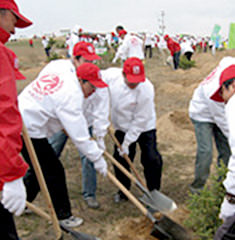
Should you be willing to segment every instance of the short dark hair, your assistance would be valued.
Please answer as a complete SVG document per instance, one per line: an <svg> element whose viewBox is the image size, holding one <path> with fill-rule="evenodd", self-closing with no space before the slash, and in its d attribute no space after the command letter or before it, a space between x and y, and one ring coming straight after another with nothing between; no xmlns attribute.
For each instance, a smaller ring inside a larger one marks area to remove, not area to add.
<svg viewBox="0 0 235 240"><path fill-rule="evenodd" d="M124 30L124 27L120 25L119 24L116 28L116 32L121 31L119 30Z"/></svg>
<svg viewBox="0 0 235 240"><path fill-rule="evenodd" d="M221 85L224 85L227 90L231 84L232 84L235 79L235 78L230 78L232 79L229 79L222 83L224 84Z"/></svg>
<svg viewBox="0 0 235 240"><path fill-rule="evenodd" d="M82 56L80 55L76 56L75 55L76 60L78 60L79 61Z"/></svg>
<svg viewBox="0 0 235 240"><path fill-rule="evenodd" d="M81 78L82 83L84 83L88 82L88 80L82 79Z"/></svg>

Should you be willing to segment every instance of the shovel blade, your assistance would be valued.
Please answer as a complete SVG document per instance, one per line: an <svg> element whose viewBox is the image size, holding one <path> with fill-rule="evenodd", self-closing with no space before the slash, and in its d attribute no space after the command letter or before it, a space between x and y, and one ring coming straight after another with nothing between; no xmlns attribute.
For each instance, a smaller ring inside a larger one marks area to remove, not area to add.
<svg viewBox="0 0 235 240"><path fill-rule="evenodd" d="M67 227L62 224L60 224L61 229L63 230L72 236L73 236L74 239L81 240L101 240L101 239L91 235L85 233L79 232L72 230L71 229Z"/></svg>
<svg viewBox="0 0 235 240"><path fill-rule="evenodd" d="M191 235L187 232L185 228L168 217L164 215L163 216L160 220L157 221L157 225L162 229L168 233L172 238L170 239L177 240L190 240L192 239Z"/></svg>
<svg viewBox="0 0 235 240"><path fill-rule="evenodd" d="M158 225L157 221L156 224L155 222L151 233L152 237L153 236L160 240L173 240L171 236L172 235L170 235Z"/></svg>
<svg viewBox="0 0 235 240"><path fill-rule="evenodd" d="M74 232L70 234L74 237L76 238L74 239L85 240L101 240L101 239L91 235L89 235L85 233L80 232L76 232L72 231Z"/></svg>
<svg viewBox="0 0 235 240"><path fill-rule="evenodd" d="M140 201L154 210L157 211L164 213L166 213L174 211L177 207L176 203L171 199L159 191L155 190L154 190L150 192L150 195L148 195L144 194L141 198L139 198Z"/></svg>

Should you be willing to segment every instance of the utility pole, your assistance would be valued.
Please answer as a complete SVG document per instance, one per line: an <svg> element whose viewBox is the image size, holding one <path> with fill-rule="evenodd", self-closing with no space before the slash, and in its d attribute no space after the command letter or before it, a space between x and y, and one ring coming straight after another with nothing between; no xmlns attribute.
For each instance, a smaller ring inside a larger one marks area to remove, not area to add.
<svg viewBox="0 0 235 240"><path fill-rule="evenodd" d="M165 14L164 10L161 10L161 15L159 19L158 18L159 22L160 34L162 36L164 36L165 29L166 27L164 22L164 18Z"/></svg>

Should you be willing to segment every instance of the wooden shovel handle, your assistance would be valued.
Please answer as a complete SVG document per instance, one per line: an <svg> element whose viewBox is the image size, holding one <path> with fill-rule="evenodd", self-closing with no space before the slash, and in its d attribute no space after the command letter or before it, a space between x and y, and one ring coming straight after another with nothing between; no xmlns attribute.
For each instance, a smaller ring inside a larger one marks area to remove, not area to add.
<svg viewBox="0 0 235 240"><path fill-rule="evenodd" d="M45 199L51 219L57 239L61 239L62 235L62 232L60 228L59 224L53 205L44 177L42 171L36 154L32 143L27 131L26 127L23 123L22 135L29 155L39 184L41 191Z"/></svg>
<svg viewBox="0 0 235 240"><path fill-rule="evenodd" d="M136 169L130 159L128 155L126 154L123 155L124 158L127 162L134 173L136 177L142 185L146 188L147 188L146 184L145 183L138 173ZM119 149L122 150L121 145L115 136L113 132L109 127L108 130L108 131L112 139Z"/></svg>
<svg viewBox="0 0 235 240"><path fill-rule="evenodd" d="M49 214L48 214L44 211L38 207L31 203L27 201L26 204L27 207L35 213L45 219L49 221L51 220L51 218Z"/></svg>
<svg viewBox="0 0 235 240"><path fill-rule="evenodd" d="M120 189L133 204L146 216L148 215L148 211L147 210L136 198L131 192L127 190L125 186L119 181L118 180L110 171L107 171L107 175L109 178L114 184L115 185Z"/></svg>
<svg viewBox="0 0 235 240"><path fill-rule="evenodd" d="M104 156L105 156L118 168L132 181L135 183L136 183L136 178L121 164L110 154L106 151L103 152Z"/></svg>

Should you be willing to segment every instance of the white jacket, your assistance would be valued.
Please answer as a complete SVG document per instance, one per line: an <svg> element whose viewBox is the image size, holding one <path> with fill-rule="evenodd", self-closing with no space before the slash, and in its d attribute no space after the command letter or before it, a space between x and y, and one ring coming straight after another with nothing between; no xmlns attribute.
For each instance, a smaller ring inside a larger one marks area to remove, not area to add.
<svg viewBox="0 0 235 240"><path fill-rule="evenodd" d="M124 60L131 57L136 57L142 60L144 59L143 45L143 41L138 37L136 35L126 34L126 35L123 41L120 46L119 46L115 56L115 59L122 58L120 59Z"/></svg>
<svg viewBox="0 0 235 240"><path fill-rule="evenodd" d="M158 45L159 49L167 49L167 44L163 37L164 36L159 36L159 40Z"/></svg>
<svg viewBox="0 0 235 240"><path fill-rule="evenodd" d="M110 108L109 95L108 88L97 88L95 92L90 96L84 100L83 108L84 112L84 115L87 121L88 127L92 126L93 128L93 135L97 137L98 138L102 137L102 138L106 135L108 126L109 126L110 122L109 123Z"/></svg>
<svg viewBox="0 0 235 240"><path fill-rule="evenodd" d="M193 54L194 51L191 45L191 42L187 40L188 41L183 42L180 44L181 50L181 54L183 54L187 52L192 52Z"/></svg>
<svg viewBox="0 0 235 240"><path fill-rule="evenodd" d="M144 46L145 45L146 46L150 46L148 45L153 46L154 44L153 39L155 38L149 33L148 32L145 36Z"/></svg>
<svg viewBox="0 0 235 240"><path fill-rule="evenodd" d="M90 136L88 132L88 127L87 122L83 114L83 107L84 95L75 73L75 69L70 60L57 60L51 62L41 71L36 79L25 88L19 96L19 108L25 124L28 130L30 137L39 139L42 138L49 138L55 133L63 129L65 129L71 139L80 152L87 156L90 160L94 162L100 158L103 152L97 145L95 141L90 140Z"/></svg>
<svg viewBox="0 0 235 240"><path fill-rule="evenodd" d="M226 137L228 137L228 128L226 118L225 116L224 103L214 101L210 99L214 92L218 89L219 85L219 78L222 71L232 63L235 62L235 58L231 57L224 57L220 62L218 66L205 78L195 90L192 98L189 105L189 117L197 121L215 123L221 130Z"/></svg>
<svg viewBox="0 0 235 240"><path fill-rule="evenodd" d="M70 37L67 42L68 46L68 52L70 56L73 56L73 49L76 43L79 42L79 36L73 32L72 32L70 36Z"/></svg>
<svg viewBox="0 0 235 240"><path fill-rule="evenodd" d="M234 195L235 195L235 110L234 112L235 106L235 95L233 95L225 106L225 111L228 124L229 132L229 143L232 154L231 155L228 164L228 173L227 173L225 181L223 183L226 189L226 191Z"/></svg>
<svg viewBox="0 0 235 240"><path fill-rule="evenodd" d="M43 40L41 41L44 49L48 47L49 41L46 37L45 39L41 39Z"/></svg>
<svg viewBox="0 0 235 240"><path fill-rule="evenodd" d="M137 140L141 133L154 129L156 129L156 116L154 100L154 90L153 86L150 81L146 78L145 82L139 84L135 89L131 89L125 84L124 79L122 73L122 69L118 68L110 68L102 71L101 70L102 78L109 86L110 93L111 97L111 118L113 125L116 130L120 130L126 133L123 145L124 144L129 145Z"/></svg>

